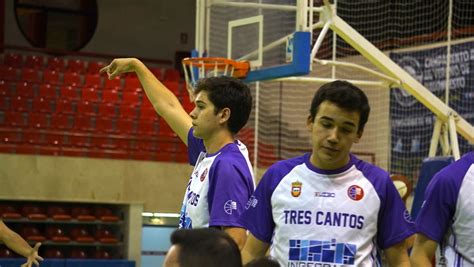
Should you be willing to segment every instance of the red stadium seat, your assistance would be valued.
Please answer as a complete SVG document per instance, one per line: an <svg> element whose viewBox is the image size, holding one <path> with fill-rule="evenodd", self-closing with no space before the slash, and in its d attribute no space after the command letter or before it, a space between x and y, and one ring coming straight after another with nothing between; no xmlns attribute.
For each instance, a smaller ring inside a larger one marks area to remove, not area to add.
<svg viewBox="0 0 474 267"><path fill-rule="evenodd" d="M103 102L108 103L112 103L112 104L120 102L120 99L119 99L117 90L103 90L102 93L102 98Z"/></svg>
<svg viewBox="0 0 474 267"><path fill-rule="evenodd" d="M21 70L21 79L19 80L23 81L36 83L40 83L42 80L39 74L39 70L37 69L25 68Z"/></svg>
<svg viewBox="0 0 474 267"><path fill-rule="evenodd" d="M70 253L69 257L75 259L87 259L88 257L88 255L86 251L82 248L73 248Z"/></svg>
<svg viewBox="0 0 474 267"><path fill-rule="evenodd" d="M109 117L110 118L115 117L116 113L116 107L114 104L108 103L103 103L98 105L98 115L101 116Z"/></svg>
<svg viewBox="0 0 474 267"><path fill-rule="evenodd" d="M35 91L33 85L27 82L19 82L18 84L17 82L16 91L17 95L31 98L35 97Z"/></svg>
<svg viewBox="0 0 474 267"><path fill-rule="evenodd" d="M95 240L93 236L89 234L89 231L84 227L79 226L77 227L72 228L71 233L72 239L75 241L82 243L93 243Z"/></svg>
<svg viewBox="0 0 474 267"><path fill-rule="evenodd" d="M135 125L133 120L122 119L118 119L120 120L117 120L116 125L117 134L124 135L131 135L135 133Z"/></svg>
<svg viewBox="0 0 474 267"><path fill-rule="evenodd" d="M23 58L21 54L11 53L6 53L4 56L4 65L9 66L16 68L20 68L23 67Z"/></svg>
<svg viewBox="0 0 474 267"><path fill-rule="evenodd" d="M16 81L18 80L17 71L16 69L10 66L8 66L0 65L0 78L1 80L10 81Z"/></svg>
<svg viewBox="0 0 474 267"><path fill-rule="evenodd" d="M96 104L95 104L92 102L86 101L82 101L84 102L78 102L77 105L77 112L82 115L94 115L97 113L96 110Z"/></svg>
<svg viewBox="0 0 474 267"><path fill-rule="evenodd" d="M97 249L94 253L94 258L97 259L111 259L112 257L110 253L106 250L101 249Z"/></svg>
<svg viewBox="0 0 474 267"><path fill-rule="evenodd" d="M24 67L34 69L39 70L43 68L43 64L44 60L43 56L37 55L27 55L25 61Z"/></svg>
<svg viewBox="0 0 474 267"><path fill-rule="evenodd" d="M63 76L63 83L64 85L77 86L81 86L82 84L81 77L78 73L74 72L65 72Z"/></svg>
<svg viewBox="0 0 474 267"><path fill-rule="evenodd" d="M72 86L62 86L60 89L60 94L62 99L73 100L79 100L80 98L80 96L76 87Z"/></svg>
<svg viewBox="0 0 474 267"><path fill-rule="evenodd" d="M48 127L48 116L45 115L47 114L38 113L34 113L32 112L28 114L28 125L32 128L37 128L39 129Z"/></svg>
<svg viewBox="0 0 474 267"><path fill-rule="evenodd" d="M86 87L81 90L82 98L83 101L91 101L96 102L100 101L99 93L98 92L96 88L90 87Z"/></svg>
<svg viewBox="0 0 474 267"><path fill-rule="evenodd" d="M140 104L141 100L140 99L140 95L136 92L123 92L122 97L122 103L127 103L131 105L135 104Z"/></svg>
<svg viewBox="0 0 474 267"><path fill-rule="evenodd" d="M125 103L119 106L119 113L121 118L130 119L135 119L137 116L137 110L136 106L132 105L129 104L129 103Z"/></svg>
<svg viewBox="0 0 474 267"><path fill-rule="evenodd" d="M100 69L101 69L106 66L106 63L102 62L89 61L87 68L87 73L92 74L99 74Z"/></svg>
<svg viewBox="0 0 474 267"><path fill-rule="evenodd" d="M109 89L116 90L122 89L122 81L120 77L118 76L113 79L111 79L105 78L104 87L105 89Z"/></svg>
<svg viewBox="0 0 474 267"><path fill-rule="evenodd" d="M179 86L179 81L175 81L165 80L163 83L165 86L177 96L181 96L181 94Z"/></svg>
<svg viewBox="0 0 474 267"><path fill-rule="evenodd" d="M42 242L46 240L46 238L35 226L31 225L25 225L21 228L20 233L20 234L25 240L29 241L38 242Z"/></svg>
<svg viewBox="0 0 474 267"><path fill-rule="evenodd" d="M119 220L119 217L113 213L113 212L110 208L104 207L95 207L95 215L99 220L103 221L114 222Z"/></svg>
<svg viewBox="0 0 474 267"><path fill-rule="evenodd" d="M33 204L25 204L22 208L22 214L25 218L26 217L31 220L44 220L47 218L46 214L44 210L41 206Z"/></svg>
<svg viewBox="0 0 474 267"><path fill-rule="evenodd" d="M80 73L84 73L85 71L85 62L81 60L77 59L70 59L69 61L68 59L66 70L72 72Z"/></svg>
<svg viewBox="0 0 474 267"><path fill-rule="evenodd" d="M153 108L154 107L148 108L143 108L143 105L142 108L140 110L140 119L143 120L158 120L159 117L157 113Z"/></svg>
<svg viewBox="0 0 474 267"><path fill-rule="evenodd" d="M59 242L63 243L64 242L68 242L71 240L70 237L67 236L63 228L59 226L53 225L46 227L46 234L48 238L49 239L54 242Z"/></svg>
<svg viewBox="0 0 474 267"><path fill-rule="evenodd" d="M162 79L163 71L162 73L162 68L160 67L149 67L150 71L154 74L157 79L160 80Z"/></svg>
<svg viewBox="0 0 474 267"><path fill-rule="evenodd" d="M59 249L51 247L45 249L44 254L41 254L45 257L43 258L51 258L60 259L65 257L64 253Z"/></svg>
<svg viewBox="0 0 474 267"><path fill-rule="evenodd" d="M101 133L110 133L108 134L115 132L114 124L114 120L112 118L108 117L99 117L96 119L95 126L95 130Z"/></svg>
<svg viewBox="0 0 474 267"><path fill-rule="evenodd" d="M96 220L96 218L92 213L91 209L87 207L73 207L71 213L72 217L80 221L92 221Z"/></svg>
<svg viewBox="0 0 474 267"><path fill-rule="evenodd" d="M11 126L14 127L26 128L28 125L27 121L26 114L22 112L9 112L5 114L5 118L6 124Z"/></svg>
<svg viewBox="0 0 474 267"><path fill-rule="evenodd" d="M65 64L63 59L62 58L54 57L49 57L47 61L47 63L46 68L52 70L63 72L65 69Z"/></svg>
<svg viewBox="0 0 474 267"><path fill-rule="evenodd" d="M63 130L73 129L72 128L72 123L69 116L65 115L57 114L52 114L51 117L50 127L54 129Z"/></svg>
<svg viewBox="0 0 474 267"><path fill-rule="evenodd" d="M7 219L17 219L21 218L21 215L13 205L8 204L4 204L0 203L0 218Z"/></svg>
<svg viewBox="0 0 474 267"><path fill-rule="evenodd" d="M96 240L97 240L102 243L113 244L114 244L118 243L118 240L109 229L105 228L101 228L96 231Z"/></svg>
<svg viewBox="0 0 474 267"><path fill-rule="evenodd" d="M78 130L79 131L86 131L86 132L95 130L94 123L91 116L86 116L76 115L74 118L74 129Z"/></svg>
<svg viewBox="0 0 474 267"><path fill-rule="evenodd" d="M39 86L39 97L51 98L55 98L57 96L57 92L55 87L49 84L44 83Z"/></svg>
<svg viewBox="0 0 474 267"><path fill-rule="evenodd" d="M63 221L67 221L72 219L70 218L72 218L67 209L63 206L56 205L52 205L47 207L47 215L54 220Z"/></svg>
<svg viewBox="0 0 474 267"><path fill-rule="evenodd" d="M125 78L125 82L124 89L126 91L136 91L137 88L142 88L141 84L139 80L136 76L129 76Z"/></svg>
<svg viewBox="0 0 474 267"><path fill-rule="evenodd" d="M169 68L165 70L164 76L164 80L167 81L179 81L180 79L180 74L178 70Z"/></svg>
<svg viewBox="0 0 474 267"><path fill-rule="evenodd" d="M156 130L156 126L153 120L140 120L138 124L138 133L140 136L143 135L155 135L157 131Z"/></svg>
<svg viewBox="0 0 474 267"><path fill-rule="evenodd" d="M71 101L64 99L62 99L56 102L56 112L63 114L74 114L76 110L76 103L75 101Z"/></svg>
<svg viewBox="0 0 474 267"><path fill-rule="evenodd" d="M84 87L102 88L101 80L101 76L98 74L86 74L85 76Z"/></svg>
<svg viewBox="0 0 474 267"><path fill-rule="evenodd" d="M55 111L54 107L54 103L52 99L51 98L39 97L41 98L36 98L32 100L32 111L35 112L48 113L52 113Z"/></svg>
<svg viewBox="0 0 474 267"><path fill-rule="evenodd" d="M14 258L16 255L12 251L5 247L0 247L0 258Z"/></svg>
<svg viewBox="0 0 474 267"><path fill-rule="evenodd" d="M51 84L56 84L54 85L60 84L62 83L60 79L60 76L58 71L54 70L45 69L44 71L43 69L43 82Z"/></svg>

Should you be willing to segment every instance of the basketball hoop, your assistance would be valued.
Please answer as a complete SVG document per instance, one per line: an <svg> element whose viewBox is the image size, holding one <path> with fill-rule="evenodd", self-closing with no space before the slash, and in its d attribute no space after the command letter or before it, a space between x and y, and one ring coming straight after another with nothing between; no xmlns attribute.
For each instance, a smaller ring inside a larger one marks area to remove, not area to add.
<svg viewBox="0 0 474 267"><path fill-rule="evenodd" d="M238 78L245 78L249 70L250 66L249 62L245 61L239 62L231 59L214 57L203 57L199 58L186 58L182 60L182 62L187 89L189 92L192 101L194 97L193 95L194 89L199 79L210 77L227 76Z"/></svg>

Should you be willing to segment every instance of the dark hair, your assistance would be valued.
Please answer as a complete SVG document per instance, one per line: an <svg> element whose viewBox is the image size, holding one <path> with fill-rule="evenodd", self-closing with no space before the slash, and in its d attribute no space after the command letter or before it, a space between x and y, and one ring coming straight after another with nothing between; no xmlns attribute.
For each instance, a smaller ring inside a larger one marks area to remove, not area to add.
<svg viewBox="0 0 474 267"><path fill-rule="evenodd" d="M325 101L329 101L335 104L339 107L348 111L356 111L360 113L360 118L358 128L358 133L362 132L369 116L370 108L367 97L361 89L346 81L336 80L336 81L328 83L320 87L320 88L315 94L313 98L310 110L310 116L312 121L314 121L316 114L321 103Z"/></svg>
<svg viewBox="0 0 474 267"><path fill-rule="evenodd" d="M203 266L210 267L220 267L224 266L231 267L241 267L242 265L240 252L238 246L228 234L220 230L209 228L202 228L200 229L179 229L173 232L171 236L171 244L179 246L178 262L181 267L199 267Z"/></svg>
<svg viewBox="0 0 474 267"><path fill-rule="evenodd" d="M261 257L263 258L258 258L253 260L245 265L244 267L280 267L280 265L275 259L268 257Z"/></svg>
<svg viewBox="0 0 474 267"><path fill-rule="evenodd" d="M232 111L228 122L228 128L232 134L236 134L239 130L245 126L249 118L252 107L252 98L249 87L239 79L225 76L221 76L219 77L213 77L205 78L199 81L196 87L195 92L196 96L199 92L203 91L207 92L209 100L212 102L215 107L215 114L227 107Z"/></svg>

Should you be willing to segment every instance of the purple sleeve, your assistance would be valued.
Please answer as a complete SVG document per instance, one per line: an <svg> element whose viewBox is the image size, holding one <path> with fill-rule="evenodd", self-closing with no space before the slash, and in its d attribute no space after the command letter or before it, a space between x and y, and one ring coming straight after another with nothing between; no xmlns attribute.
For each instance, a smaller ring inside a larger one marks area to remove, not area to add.
<svg viewBox="0 0 474 267"><path fill-rule="evenodd" d="M275 223L273 219L271 198L275 189L283 178L297 165L302 163L308 155L279 162L271 166L263 176L254 193L250 198L246 206L246 210L238 221L258 239L267 243L271 243L275 226Z"/></svg>
<svg viewBox="0 0 474 267"><path fill-rule="evenodd" d="M198 138L194 137L193 132L193 128L190 128L189 132L188 133L188 139L187 137L188 143L188 156L190 165L194 166L199 156L200 152L205 151L203 140Z"/></svg>
<svg viewBox="0 0 474 267"><path fill-rule="evenodd" d="M357 167L363 172L365 177L371 181L380 199L380 206L377 225L377 244L382 249L386 249L404 240L415 233L415 225L412 221L408 211L396 188L390 178L388 173L381 169L361 161Z"/></svg>
<svg viewBox="0 0 474 267"><path fill-rule="evenodd" d="M273 176L271 169L269 169L263 176L256 189L253 195L251 196L246 205L246 210L240 218L239 221L243 227L250 231L257 239L270 244L272 238L275 225L272 215L272 210L271 199L274 188L271 184Z"/></svg>
<svg viewBox="0 0 474 267"><path fill-rule="evenodd" d="M456 168L452 168L456 165L451 165L438 172L430 182L425 192L425 198L420 211L416 219L417 231L423 234L432 240L440 243L450 224L455 212L459 191L463 179L453 179L453 176L456 175ZM460 174L457 178L462 177Z"/></svg>
<svg viewBox="0 0 474 267"><path fill-rule="evenodd" d="M243 227L238 223L238 219L245 209L245 205L254 190L252 175L244 157L232 159L216 159L216 161L209 170L209 183L208 199L210 215L209 226L230 226Z"/></svg>

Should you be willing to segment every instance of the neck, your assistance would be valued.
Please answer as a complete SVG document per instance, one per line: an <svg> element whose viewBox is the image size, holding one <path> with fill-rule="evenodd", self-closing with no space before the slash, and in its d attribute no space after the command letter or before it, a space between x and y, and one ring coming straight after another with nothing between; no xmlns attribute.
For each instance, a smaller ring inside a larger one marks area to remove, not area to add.
<svg viewBox="0 0 474 267"><path fill-rule="evenodd" d="M206 148L206 152L211 154L215 153L221 149L221 148L230 143L234 143L234 138L232 134L228 131L219 131L219 132L215 134L209 138L205 140L203 140L205 148Z"/></svg>

